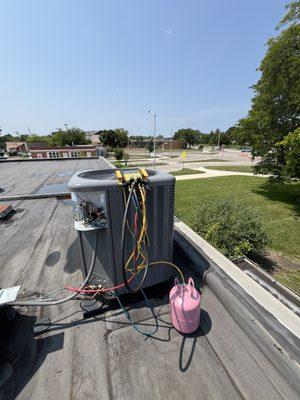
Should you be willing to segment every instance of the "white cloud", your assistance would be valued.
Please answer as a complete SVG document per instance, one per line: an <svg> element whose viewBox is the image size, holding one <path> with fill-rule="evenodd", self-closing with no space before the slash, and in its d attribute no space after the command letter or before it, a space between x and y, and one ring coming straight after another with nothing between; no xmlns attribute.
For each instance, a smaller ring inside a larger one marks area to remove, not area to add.
<svg viewBox="0 0 300 400"><path fill-rule="evenodd" d="M171 29L167 29L163 31L164 34L168 36L171 36L173 34L173 30Z"/></svg>

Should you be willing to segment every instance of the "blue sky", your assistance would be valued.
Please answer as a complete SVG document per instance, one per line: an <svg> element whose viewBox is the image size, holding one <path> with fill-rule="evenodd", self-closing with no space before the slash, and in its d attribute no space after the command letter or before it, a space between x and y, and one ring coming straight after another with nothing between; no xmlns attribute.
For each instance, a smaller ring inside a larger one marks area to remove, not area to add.
<svg viewBox="0 0 300 400"><path fill-rule="evenodd" d="M148 134L152 132L152 119L147 112L150 108L157 113L157 131L168 136L179 128L186 127L197 128L204 132L218 128L225 130L246 114L251 102L252 92L249 88L260 77L256 70L266 50L265 44L270 37L276 35L275 27L284 14L287 1L281 0L63 0L0 0L0 125L5 133L27 133L28 127L32 133L48 133L66 124L87 130L123 127L133 134Z"/></svg>

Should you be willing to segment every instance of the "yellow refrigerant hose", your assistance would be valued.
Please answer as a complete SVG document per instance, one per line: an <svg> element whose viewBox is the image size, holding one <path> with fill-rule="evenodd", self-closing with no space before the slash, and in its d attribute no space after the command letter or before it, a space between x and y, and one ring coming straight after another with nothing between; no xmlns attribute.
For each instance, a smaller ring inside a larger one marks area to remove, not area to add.
<svg viewBox="0 0 300 400"><path fill-rule="evenodd" d="M136 273L137 275L142 270L150 266L162 264L167 265L175 269L180 276L183 285L185 284L184 277L179 267L172 263L167 261L161 260L149 263L146 263L147 257L142 251L141 244L148 240L147 233L146 199L145 188L140 184L138 184L142 200L142 228L137 243L137 249L138 253L142 258L141 264L137 266L137 270L134 272L128 267L134 255L134 249L126 262L125 266L125 270L131 272L132 276ZM7 304L14 306L45 306L58 305L74 299L80 292L101 293L101 290L84 290L85 287L92 275L94 268L96 259L98 243L98 235L95 233L95 242L94 244L91 265L85 279L84 280L79 288L70 288L66 287L66 289L75 289L73 294L63 299L57 300L52 299L48 300L38 299L40 300L16 300ZM127 226L131 234L134 235L129 226L128 220L126 219ZM124 202L126 206L126 196L124 188L123 189ZM108 288L103 288L107 290Z"/></svg>
<svg viewBox="0 0 300 400"><path fill-rule="evenodd" d="M145 261L146 257L143 253L141 249L141 245L143 237L147 234L147 227L146 204L146 200L145 189L139 183L139 187L142 199L142 204L143 218L142 229L139 237L138 244L138 253L143 257L143 261L137 268L137 273L139 273L142 269L146 268ZM167 265L175 269L178 273L180 277L183 285L185 283L183 274L178 266L170 262L162 260L159 260L154 262L149 263L148 265L151 266L162 264ZM130 255L125 265L125 269L133 274L135 272L128 268L131 261L134 256L134 250ZM123 193L124 203L126 206L126 195L123 187ZM133 234L129 226L128 221L127 221L127 226L131 233Z"/></svg>

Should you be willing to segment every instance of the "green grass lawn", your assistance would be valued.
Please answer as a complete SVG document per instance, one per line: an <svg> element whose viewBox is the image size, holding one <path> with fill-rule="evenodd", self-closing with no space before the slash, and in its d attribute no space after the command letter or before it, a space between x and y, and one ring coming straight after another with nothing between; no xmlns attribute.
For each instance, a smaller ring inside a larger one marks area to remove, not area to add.
<svg viewBox="0 0 300 400"><path fill-rule="evenodd" d="M199 174L204 173L204 172L188 168L184 168L176 171L171 171L170 174L174 176L186 175L195 174Z"/></svg>
<svg viewBox="0 0 300 400"><path fill-rule="evenodd" d="M187 222L190 214L195 208L199 202L213 200L219 198L229 198L242 200L261 216L271 241L270 248L300 261L300 183L296 183L283 185L282 184L270 183L264 178L245 176L223 176L225 177L210 178L188 181L181 181L176 183L176 208L177 216Z"/></svg>
<svg viewBox="0 0 300 400"><path fill-rule="evenodd" d="M213 170L229 171L242 172L253 173L253 169L252 166L240 166L236 165L238 166L205 166L205 168Z"/></svg>
<svg viewBox="0 0 300 400"><path fill-rule="evenodd" d="M227 161L229 160L217 159L202 159L198 160L187 160L184 162L185 164L188 163L203 162L220 162Z"/></svg>
<svg viewBox="0 0 300 400"><path fill-rule="evenodd" d="M137 154L125 152L125 153L129 155L129 159L141 159L150 158L150 157L149 153L145 154L137 153ZM115 158L115 154L114 153L110 153L110 157L113 158Z"/></svg>
<svg viewBox="0 0 300 400"><path fill-rule="evenodd" d="M275 280L276 279L284 285L288 287L300 296L300 272L298 268L298 270L286 269L281 269L277 271L276 271L274 275Z"/></svg>
<svg viewBox="0 0 300 400"><path fill-rule="evenodd" d="M243 202L260 215L270 239L270 249L280 252L297 260L300 261L300 183L288 184L280 184L270 183L264 178L259 177L237 176L209 178L189 181L180 181L176 183L176 213L179 218L186 222L192 213L200 202L214 200L218 198L228 198L237 199Z"/></svg>
<svg viewBox="0 0 300 400"><path fill-rule="evenodd" d="M129 154L129 156L130 158L128 159L151 159L150 155L148 154L143 155L139 154Z"/></svg>
<svg viewBox="0 0 300 400"><path fill-rule="evenodd" d="M300 183L286 184L279 184L271 183L265 178L259 177L237 176L209 178L189 181L178 181L176 184L176 215L187 224L193 212L199 203L220 198L230 198L239 200L260 215L270 239L269 250L273 250L291 258L298 262L300 261ZM275 270L274 277L300 295L300 269L291 269L281 268Z"/></svg>

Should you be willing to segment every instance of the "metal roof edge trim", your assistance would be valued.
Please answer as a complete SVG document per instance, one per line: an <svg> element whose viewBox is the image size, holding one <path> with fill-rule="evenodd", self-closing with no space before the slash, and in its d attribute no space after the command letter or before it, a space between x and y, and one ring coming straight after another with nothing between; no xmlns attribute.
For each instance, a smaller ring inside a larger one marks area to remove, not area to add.
<svg viewBox="0 0 300 400"><path fill-rule="evenodd" d="M104 157L102 156L97 157L108 164L107 165L107 166L112 169L116 169L116 167L109 161Z"/></svg>
<svg viewBox="0 0 300 400"><path fill-rule="evenodd" d="M183 222L176 219L174 224L178 230L189 238L189 241L193 242L198 247L200 247L203 253L211 262L215 264L243 289L251 298L272 315L287 329L300 339L300 318L268 292L250 277L241 270L233 263Z"/></svg>

